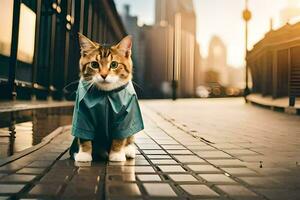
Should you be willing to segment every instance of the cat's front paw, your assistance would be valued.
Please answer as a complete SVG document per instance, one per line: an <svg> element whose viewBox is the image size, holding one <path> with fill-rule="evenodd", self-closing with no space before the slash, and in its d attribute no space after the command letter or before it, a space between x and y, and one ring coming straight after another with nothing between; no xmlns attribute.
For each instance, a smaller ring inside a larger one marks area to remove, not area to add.
<svg viewBox="0 0 300 200"><path fill-rule="evenodd" d="M127 158L131 158L131 159L135 158L136 154L136 149L134 144L130 144L126 146L125 149L125 153Z"/></svg>
<svg viewBox="0 0 300 200"><path fill-rule="evenodd" d="M121 151L117 151L119 152L113 151L112 150L109 154L109 161L117 162L126 161L125 151L123 150Z"/></svg>
<svg viewBox="0 0 300 200"><path fill-rule="evenodd" d="M92 157L90 153L84 152L81 152L74 154L74 157L75 161L80 162L90 162L92 161Z"/></svg>

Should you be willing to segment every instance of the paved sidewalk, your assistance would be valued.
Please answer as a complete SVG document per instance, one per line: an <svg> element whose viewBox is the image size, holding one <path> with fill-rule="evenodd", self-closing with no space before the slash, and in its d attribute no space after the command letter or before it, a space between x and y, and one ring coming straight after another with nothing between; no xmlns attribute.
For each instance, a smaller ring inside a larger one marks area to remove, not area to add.
<svg viewBox="0 0 300 200"><path fill-rule="evenodd" d="M136 142L138 150L136 159L120 163L93 162L90 166L76 166L73 161L68 159L67 149L71 141L69 129L65 129L47 144L28 155L0 167L0 199L10 198L15 199L139 199L260 199L296 200L300 198L300 167L298 166L300 146L299 129L300 117L275 112L243 104L241 99L220 99L216 100L180 100L175 102L167 101L142 101L142 107L146 130L142 133L138 134Z"/></svg>
<svg viewBox="0 0 300 200"><path fill-rule="evenodd" d="M287 199L300 199L300 117L283 113L274 112L266 109L244 103L243 98L207 99L200 100L194 99L180 100L175 102L167 101L149 101L144 103L147 107L186 133L207 142L208 146L194 150L196 154L210 163L234 177L243 185L249 189L258 193L269 199L276 199L280 200Z"/></svg>

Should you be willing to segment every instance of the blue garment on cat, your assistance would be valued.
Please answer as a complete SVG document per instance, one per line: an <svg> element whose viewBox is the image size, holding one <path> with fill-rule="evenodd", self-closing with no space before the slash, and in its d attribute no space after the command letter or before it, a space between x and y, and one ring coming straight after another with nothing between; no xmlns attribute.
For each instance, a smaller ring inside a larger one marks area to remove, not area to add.
<svg viewBox="0 0 300 200"><path fill-rule="evenodd" d="M70 149L71 156L74 152L78 152L78 145L77 138L92 140L93 144L93 153L95 148L109 150L112 139L121 139L126 138L144 129L143 121L136 94L131 82L121 87L111 91L103 91L98 89L94 86L91 87L86 81L80 81L76 94L76 98L73 115L72 130L72 134L75 138Z"/></svg>

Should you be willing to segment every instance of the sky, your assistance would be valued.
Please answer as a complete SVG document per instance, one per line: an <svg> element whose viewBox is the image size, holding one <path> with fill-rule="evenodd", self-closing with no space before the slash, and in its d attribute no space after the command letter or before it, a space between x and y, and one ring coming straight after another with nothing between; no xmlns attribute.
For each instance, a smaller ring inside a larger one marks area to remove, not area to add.
<svg viewBox="0 0 300 200"><path fill-rule="evenodd" d="M245 41L244 22L241 15L245 5L245 0L194 0L194 7L196 15L197 24L197 41L200 45L201 53L202 57L206 57L208 53L208 46L211 38L215 35L221 38L224 43L227 47L227 60L228 64L234 67L243 67L245 63L244 61L245 49ZM273 18L273 26L275 30L281 26L279 16L280 10L286 7L288 0L249 0L249 9L252 13L252 18L249 23L249 43L248 50L251 50L254 44L263 38L266 32L270 31L270 19ZM115 0L115 2L119 11L123 11L123 5L128 3L131 7L131 15L138 16L139 20L139 24L146 24L150 25L154 23L155 14L154 13L154 8L155 0ZM300 5L300 0L291 0L294 1L299 1Z"/></svg>

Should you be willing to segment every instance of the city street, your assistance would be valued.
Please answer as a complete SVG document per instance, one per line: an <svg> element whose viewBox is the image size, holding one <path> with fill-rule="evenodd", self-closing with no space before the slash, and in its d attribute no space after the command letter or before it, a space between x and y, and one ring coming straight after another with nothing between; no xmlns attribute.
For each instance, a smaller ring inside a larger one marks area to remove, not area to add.
<svg viewBox="0 0 300 200"><path fill-rule="evenodd" d="M222 0L218 1L206 0L44 0L0 0L0 73L0 199L41 199L50 200L54 199L73 200L78 199L139 200L300 200L300 11L300 0Z"/></svg>
<svg viewBox="0 0 300 200"><path fill-rule="evenodd" d="M67 151L72 139L69 125L58 129L33 151L16 157L0 167L0 197L26 198L49 199L55 198L68 199L190 199L247 199L294 200L299 199L300 195L300 140L298 136L300 132L300 117L283 113L276 112L244 103L243 98L227 98L225 99L181 99L174 102L169 100L142 100L141 104L145 123L145 131L137 135L136 142L138 154L135 160L129 160L124 163L109 163L97 161L90 164L79 165L70 160Z"/></svg>

